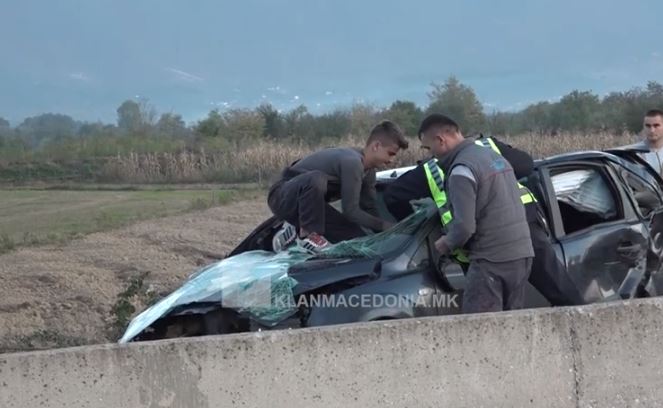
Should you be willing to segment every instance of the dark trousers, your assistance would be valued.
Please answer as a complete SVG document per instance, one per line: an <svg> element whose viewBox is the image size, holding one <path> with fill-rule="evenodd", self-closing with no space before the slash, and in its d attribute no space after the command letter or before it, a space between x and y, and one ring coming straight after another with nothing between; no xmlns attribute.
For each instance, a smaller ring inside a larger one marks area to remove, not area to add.
<svg viewBox="0 0 663 408"><path fill-rule="evenodd" d="M577 287L568 274L567 270L557 256L545 228L539 220L528 220L531 238L535 256L533 260L532 269L529 280L532 285L554 306L563 306L585 304L583 297Z"/></svg>
<svg viewBox="0 0 663 408"><path fill-rule="evenodd" d="M310 171L296 176L287 180L282 180L273 185L270 189L268 197L268 205L275 216L295 226L298 231L301 227L308 232L314 232L324 236L328 240L333 243L350 239L365 235L360 226L350 221L338 211L326 202L327 184L327 175L318 171Z"/></svg>
<svg viewBox="0 0 663 408"><path fill-rule="evenodd" d="M524 307L525 293L525 286L529 276L532 263L531 257L505 262L492 262L480 259L471 262L466 275L467 281L463 297L462 308L462 313L476 313L520 309Z"/></svg>

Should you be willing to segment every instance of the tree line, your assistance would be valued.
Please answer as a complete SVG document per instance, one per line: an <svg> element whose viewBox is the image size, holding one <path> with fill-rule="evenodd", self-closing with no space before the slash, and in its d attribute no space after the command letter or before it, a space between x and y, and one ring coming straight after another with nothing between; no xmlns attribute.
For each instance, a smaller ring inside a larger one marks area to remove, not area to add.
<svg viewBox="0 0 663 408"><path fill-rule="evenodd" d="M65 114L49 113L27 118L13 128L7 120L0 117L0 160L6 161L50 159L80 159L146 152L170 152L205 149L211 151L239 149L261 139L312 146L331 144L348 135L362 136L380 119L389 119L398 123L409 136L415 136L420 122L428 112L442 112L451 116L460 123L466 133L482 133L496 135L540 134L553 135L563 132L593 133L606 132L617 134L638 132L641 128L644 111L653 108L663 108L663 85L650 81L645 86L599 96L590 91L573 90L559 100L534 103L517 112L487 111L472 88L452 76L442 83L432 83L428 94L429 104L423 107L411 101L398 100L386 107L358 104L314 116L304 105L288 111L281 111L267 103L251 109L213 110L203 119L187 125L181 115L172 112L159 114L147 101L125 100L117 109L117 123L81 122Z"/></svg>

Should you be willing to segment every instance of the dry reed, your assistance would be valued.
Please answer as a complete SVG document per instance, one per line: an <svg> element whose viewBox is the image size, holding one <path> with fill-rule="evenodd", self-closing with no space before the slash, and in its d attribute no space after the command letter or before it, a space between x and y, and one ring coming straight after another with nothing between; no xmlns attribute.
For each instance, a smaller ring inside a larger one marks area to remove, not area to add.
<svg viewBox="0 0 663 408"><path fill-rule="evenodd" d="M287 164L313 151L326 146L310 147L303 144L285 144L269 141L262 141L244 149L232 151L207 152L203 150L192 152L139 154L133 153L123 156L116 156L106 162L101 173L101 181L133 183L180 183L213 182L231 183L242 182L255 182L265 185L273 181ZM606 133L599 133L587 135L568 133L554 135L525 134L501 138L507 143L531 153L533 157L540 158L570 151L587 150L598 150L637 142L637 137L632 135L618 135ZM410 139L410 148L399 154L393 166L409 165L425 157L426 152L419 148L419 140ZM364 143L362 138L348 136L334 145L359 147Z"/></svg>

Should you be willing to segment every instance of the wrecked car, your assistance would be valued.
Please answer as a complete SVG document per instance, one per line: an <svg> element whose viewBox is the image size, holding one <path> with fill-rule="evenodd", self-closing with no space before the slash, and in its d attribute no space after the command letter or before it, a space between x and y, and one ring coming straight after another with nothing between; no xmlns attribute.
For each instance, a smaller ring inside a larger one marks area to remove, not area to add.
<svg viewBox="0 0 663 408"><path fill-rule="evenodd" d="M130 324L120 342L274 329L309 327L356 322L454 314L460 313L465 277L460 267L437 254L433 244L442 234L437 210L431 199L416 203L415 212L387 231L339 243L317 255L308 254L295 247L279 253L271 252L272 237L282 223L273 217L261 224L224 259L199 270L178 289L138 315ZM591 303L660 295L663 291L662 265L663 247L663 179L639 158L634 146L609 150L568 153L536 161L533 175L523 181L535 195L545 211L557 255L566 266L569 275L586 303ZM528 283L526 301L527 308L550 306L545 298ZM401 168L378 173L378 199L383 188L409 168ZM380 200L379 210L385 218L392 218Z"/></svg>

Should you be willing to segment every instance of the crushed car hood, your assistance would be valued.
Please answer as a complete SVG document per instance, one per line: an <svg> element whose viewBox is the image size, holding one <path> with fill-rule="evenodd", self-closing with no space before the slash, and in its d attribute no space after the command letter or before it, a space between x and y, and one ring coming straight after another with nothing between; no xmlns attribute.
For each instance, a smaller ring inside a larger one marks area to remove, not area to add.
<svg viewBox="0 0 663 408"><path fill-rule="evenodd" d="M197 271L179 288L134 318L119 342L127 343L158 320L171 314L195 310L197 305L213 305L234 310L266 326L273 326L294 314L298 310L294 299L296 295L342 281L376 277L380 270L382 255L397 252L400 247L418 227L437 211L431 200L427 205L419 207L414 213L387 231L340 242L325 249L315 256L295 245L282 252L277 253L261 250L246 251L209 265Z"/></svg>
<svg viewBox="0 0 663 408"><path fill-rule="evenodd" d="M361 277L370 278L376 276L380 261L375 259L351 258L309 259L314 256L303 251L296 246L287 251L276 253L265 251L248 251L209 265L195 272L182 286L141 313L132 320L119 342L127 343L158 320L189 305L206 305L215 304L220 307L232 309L246 315L267 326L272 326L289 317L296 312L294 296L338 282Z"/></svg>

